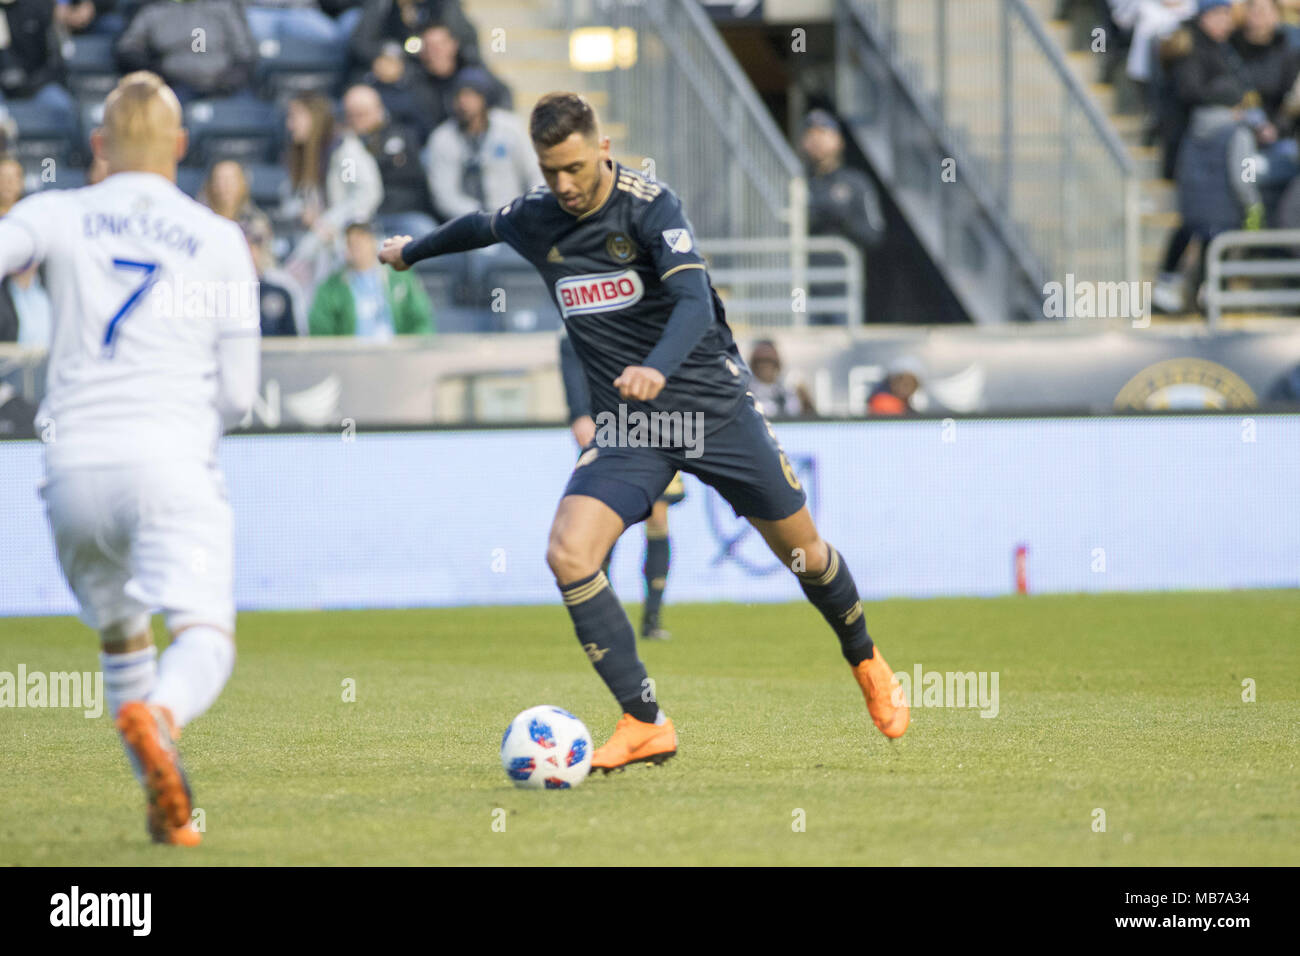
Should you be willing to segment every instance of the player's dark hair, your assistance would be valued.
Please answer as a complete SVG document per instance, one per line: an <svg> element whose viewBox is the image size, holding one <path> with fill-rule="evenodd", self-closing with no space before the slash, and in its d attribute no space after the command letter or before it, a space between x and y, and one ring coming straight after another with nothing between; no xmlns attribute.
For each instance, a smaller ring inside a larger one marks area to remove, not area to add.
<svg viewBox="0 0 1300 956"><path fill-rule="evenodd" d="M584 137L591 138L595 136L597 125L595 112L586 99L579 94L568 92L557 92L544 95L536 102L530 117L530 135L535 145L542 148L550 148L562 142L575 132L581 133Z"/></svg>

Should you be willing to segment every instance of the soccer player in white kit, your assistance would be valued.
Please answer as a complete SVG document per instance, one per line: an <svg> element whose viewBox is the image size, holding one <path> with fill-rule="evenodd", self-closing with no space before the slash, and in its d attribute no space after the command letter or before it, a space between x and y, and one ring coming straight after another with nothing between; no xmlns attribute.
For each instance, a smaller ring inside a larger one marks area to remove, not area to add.
<svg viewBox="0 0 1300 956"><path fill-rule="evenodd" d="M202 838L191 823L192 797L175 745L182 727L211 707L229 677L235 658L231 512L215 453L224 426L239 421L252 406L259 379L260 327L255 270L240 228L187 197L175 186L176 166L188 147L179 102L159 76L144 70L124 76L106 99L103 126L92 135L92 148L107 164L108 178L84 189L43 191L21 201L0 222L0 275L43 261L54 308L46 392L35 423L45 445L45 476L41 489L62 570L80 605L82 621L100 632L105 693L132 766L146 791L148 829L155 842L193 846ZM173 639L160 659L153 645L149 620L161 609Z"/></svg>

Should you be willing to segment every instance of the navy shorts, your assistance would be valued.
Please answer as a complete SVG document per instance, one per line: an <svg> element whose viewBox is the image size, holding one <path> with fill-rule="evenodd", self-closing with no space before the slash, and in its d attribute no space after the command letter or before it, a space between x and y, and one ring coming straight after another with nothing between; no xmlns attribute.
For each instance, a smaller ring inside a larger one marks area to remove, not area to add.
<svg viewBox="0 0 1300 956"><path fill-rule="evenodd" d="M563 494L591 496L603 502L619 514L627 527L649 516L653 503L663 495L679 470L693 475L716 490L739 516L776 521L794 515L806 502L806 496L769 423L748 395L735 416L723 426L702 436L699 457L688 457L684 448L602 445L597 441L583 450Z"/></svg>

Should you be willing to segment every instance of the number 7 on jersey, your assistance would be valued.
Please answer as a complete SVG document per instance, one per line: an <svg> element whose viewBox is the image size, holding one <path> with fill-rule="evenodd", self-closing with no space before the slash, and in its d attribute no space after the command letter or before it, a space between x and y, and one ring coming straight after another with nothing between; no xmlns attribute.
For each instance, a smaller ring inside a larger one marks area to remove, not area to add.
<svg viewBox="0 0 1300 956"><path fill-rule="evenodd" d="M115 258L112 261L114 269L143 272L143 279L110 319L107 325L103 341L103 357L108 358L113 357L117 334L121 324L139 303L145 293L154 281L158 263Z"/></svg>

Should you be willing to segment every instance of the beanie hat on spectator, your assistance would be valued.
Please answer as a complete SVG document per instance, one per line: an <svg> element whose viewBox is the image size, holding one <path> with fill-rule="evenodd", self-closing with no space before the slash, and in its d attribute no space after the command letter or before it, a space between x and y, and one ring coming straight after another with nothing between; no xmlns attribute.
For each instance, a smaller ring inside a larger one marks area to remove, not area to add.
<svg viewBox="0 0 1300 956"><path fill-rule="evenodd" d="M491 76L484 67L474 66L468 66L457 72L453 81L454 91L458 92L464 88L471 88L486 98L490 96L494 88L494 84Z"/></svg>
<svg viewBox="0 0 1300 956"><path fill-rule="evenodd" d="M823 109L812 109L805 118L803 126L805 131L816 127L832 129L837 132L841 131L840 124L831 113Z"/></svg>
<svg viewBox="0 0 1300 956"><path fill-rule="evenodd" d="M1232 6L1232 0L1198 0L1198 15L1203 14L1213 9L1220 7L1228 7Z"/></svg>

